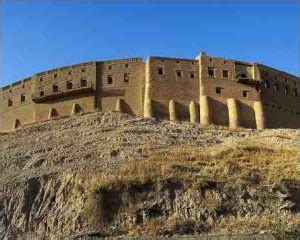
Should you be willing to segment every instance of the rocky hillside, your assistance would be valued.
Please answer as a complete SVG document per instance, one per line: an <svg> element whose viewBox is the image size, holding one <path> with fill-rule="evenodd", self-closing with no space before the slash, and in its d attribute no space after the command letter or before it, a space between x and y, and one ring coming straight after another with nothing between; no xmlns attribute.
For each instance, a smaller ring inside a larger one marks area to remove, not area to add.
<svg viewBox="0 0 300 240"><path fill-rule="evenodd" d="M177 123L152 119L133 118L127 115L116 113L93 113L82 116L67 118L25 127L12 133L0 135L1 180L0 209L0 238L14 239L18 237L43 236L153 236L187 234L274 234L285 238L296 235L299 228L296 215L299 210L299 191L297 169L297 157L298 131L289 129L267 130L251 130L247 129L229 130L228 128L187 123Z"/></svg>

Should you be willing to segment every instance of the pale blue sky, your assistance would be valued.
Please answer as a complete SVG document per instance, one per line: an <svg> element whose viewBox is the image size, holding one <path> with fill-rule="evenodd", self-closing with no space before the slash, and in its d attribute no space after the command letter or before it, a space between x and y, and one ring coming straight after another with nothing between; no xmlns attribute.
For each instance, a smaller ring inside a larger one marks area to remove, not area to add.
<svg viewBox="0 0 300 240"><path fill-rule="evenodd" d="M42 71L66 65L74 64L85 61L155 55L185 58L194 58L201 51L206 51L208 55L226 57L269 65L295 75L299 75L299 18L296 4L167 4L119 4L41 3L5 3L1 6L3 11L2 46L1 86L3 86Z"/></svg>

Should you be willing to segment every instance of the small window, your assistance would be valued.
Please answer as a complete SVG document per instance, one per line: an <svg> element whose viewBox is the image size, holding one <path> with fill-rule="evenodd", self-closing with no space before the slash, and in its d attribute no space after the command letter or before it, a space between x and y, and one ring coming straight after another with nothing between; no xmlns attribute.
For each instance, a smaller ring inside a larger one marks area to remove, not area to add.
<svg viewBox="0 0 300 240"><path fill-rule="evenodd" d="M22 88L25 88L25 85L22 85Z"/></svg>
<svg viewBox="0 0 300 240"><path fill-rule="evenodd" d="M294 89L294 96L298 97L296 96L298 96L298 92L297 89Z"/></svg>
<svg viewBox="0 0 300 240"><path fill-rule="evenodd" d="M288 81L288 79L286 77L285 80L286 84Z"/></svg>
<svg viewBox="0 0 300 240"><path fill-rule="evenodd" d="M212 67L208 67L208 76L211 77L215 77L215 69Z"/></svg>
<svg viewBox="0 0 300 240"><path fill-rule="evenodd" d="M107 78L107 84L111 85L112 83L113 85L113 76L112 75L108 75Z"/></svg>
<svg viewBox="0 0 300 240"><path fill-rule="evenodd" d="M266 73L265 71L264 76L268 76L269 75L267 71Z"/></svg>
<svg viewBox="0 0 300 240"><path fill-rule="evenodd" d="M220 87L216 87L216 94L222 94L222 92L224 88Z"/></svg>
<svg viewBox="0 0 300 240"><path fill-rule="evenodd" d="M80 70L83 72L85 72L85 69Z"/></svg>
<svg viewBox="0 0 300 240"><path fill-rule="evenodd" d="M211 62L213 62L213 59L211 58L208 60Z"/></svg>
<svg viewBox="0 0 300 240"><path fill-rule="evenodd" d="M178 60L177 63L180 63Z"/></svg>
<svg viewBox="0 0 300 240"><path fill-rule="evenodd" d="M13 100L14 99L10 98L8 100L8 107L13 106Z"/></svg>
<svg viewBox="0 0 300 240"><path fill-rule="evenodd" d="M87 80L85 78L81 78L80 85L82 87L87 87Z"/></svg>
<svg viewBox="0 0 300 240"><path fill-rule="evenodd" d="M26 99L26 95L25 94L21 94L21 102L24 102Z"/></svg>
<svg viewBox="0 0 300 240"><path fill-rule="evenodd" d="M274 78L275 78L276 81L278 78L276 74Z"/></svg>
<svg viewBox="0 0 300 240"><path fill-rule="evenodd" d="M279 86L276 82L274 85L274 90L277 91L279 90Z"/></svg>
<svg viewBox="0 0 300 240"><path fill-rule="evenodd" d="M58 92L59 89L57 84L53 84L53 91L54 93Z"/></svg>
<svg viewBox="0 0 300 240"><path fill-rule="evenodd" d="M43 78L38 79L40 80L41 83L43 80Z"/></svg>
<svg viewBox="0 0 300 240"><path fill-rule="evenodd" d="M42 89L39 94L40 96L41 97L45 95L44 91Z"/></svg>
<svg viewBox="0 0 300 240"><path fill-rule="evenodd" d="M67 81L66 87L68 91L69 90L73 88L72 81Z"/></svg>
<svg viewBox="0 0 300 240"><path fill-rule="evenodd" d="M227 70L222 70L222 74L223 78L228 78L229 76L229 71Z"/></svg>
<svg viewBox="0 0 300 240"><path fill-rule="evenodd" d="M54 74L54 78L57 78L57 74Z"/></svg>
<svg viewBox="0 0 300 240"><path fill-rule="evenodd" d="M246 78L246 74L244 73L242 73L240 74L241 78Z"/></svg>
<svg viewBox="0 0 300 240"><path fill-rule="evenodd" d="M161 61L164 62L163 58Z"/></svg>
<svg viewBox="0 0 300 240"><path fill-rule="evenodd" d="M73 73L70 71L67 73L70 75Z"/></svg>
<svg viewBox="0 0 300 240"><path fill-rule="evenodd" d="M109 67L107 68L111 70L112 68L112 66L107 66Z"/></svg>
<svg viewBox="0 0 300 240"><path fill-rule="evenodd" d="M269 88L269 81L264 81L264 86L265 88Z"/></svg>
<svg viewBox="0 0 300 240"><path fill-rule="evenodd" d="M130 66L127 64L125 64L125 68L128 68Z"/></svg>
<svg viewBox="0 0 300 240"><path fill-rule="evenodd" d="M293 81L294 86L296 86L296 81Z"/></svg>
<svg viewBox="0 0 300 240"><path fill-rule="evenodd" d="M128 83L129 81L129 73L125 73L124 76L124 83Z"/></svg>
<svg viewBox="0 0 300 240"><path fill-rule="evenodd" d="M176 76L178 77L182 77L182 71L180 70L176 70Z"/></svg>
<svg viewBox="0 0 300 240"><path fill-rule="evenodd" d="M190 72L190 78L195 78L195 72Z"/></svg>
<svg viewBox="0 0 300 240"><path fill-rule="evenodd" d="M244 90L243 92L242 90L242 96L246 98L248 97L249 91Z"/></svg>
<svg viewBox="0 0 300 240"><path fill-rule="evenodd" d="M284 90L284 95L288 95L288 87L285 87Z"/></svg>
<svg viewBox="0 0 300 240"><path fill-rule="evenodd" d="M158 67L158 74L160 75L164 75L164 68L160 67L159 69Z"/></svg>

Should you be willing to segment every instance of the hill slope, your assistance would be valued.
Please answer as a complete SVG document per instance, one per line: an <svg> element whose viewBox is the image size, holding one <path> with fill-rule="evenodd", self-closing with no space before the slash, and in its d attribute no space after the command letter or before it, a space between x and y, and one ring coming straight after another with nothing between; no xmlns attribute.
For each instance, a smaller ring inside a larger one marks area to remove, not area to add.
<svg viewBox="0 0 300 240"><path fill-rule="evenodd" d="M295 234L297 229L297 192L298 188L297 169L297 131L288 129L268 130L230 130L224 127L204 126L188 123L177 123L152 119L133 118L127 115L116 113L95 113L28 126L15 132L0 135L1 179L3 190L0 197L0 236L11 238L18 236L73 236L88 235L111 236L167 235L180 234L274 233Z"/></svg>

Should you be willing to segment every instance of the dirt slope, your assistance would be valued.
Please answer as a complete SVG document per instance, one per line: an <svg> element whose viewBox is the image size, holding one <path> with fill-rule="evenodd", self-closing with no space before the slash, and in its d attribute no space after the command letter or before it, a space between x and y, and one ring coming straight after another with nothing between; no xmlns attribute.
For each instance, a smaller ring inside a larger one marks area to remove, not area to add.
<svg viewBox="0 0 300 240"><path fill-rule="evenodd" d="M282 233L286 236L296 234L297 226L297 154L298 134L297 130L284 129L272 130L253 130L241 129L233 131L223 127L211 126L206 127L189 123L177 123L152 119L133 118L127 115L116 113L95 113L76 117L72 117L25 127L12 133L0 135L1 180L0 221L0 236L13 239L17 236L79 236L83 235L114 236L126 235L130 236L149 235L255 233Z"/></svg>

